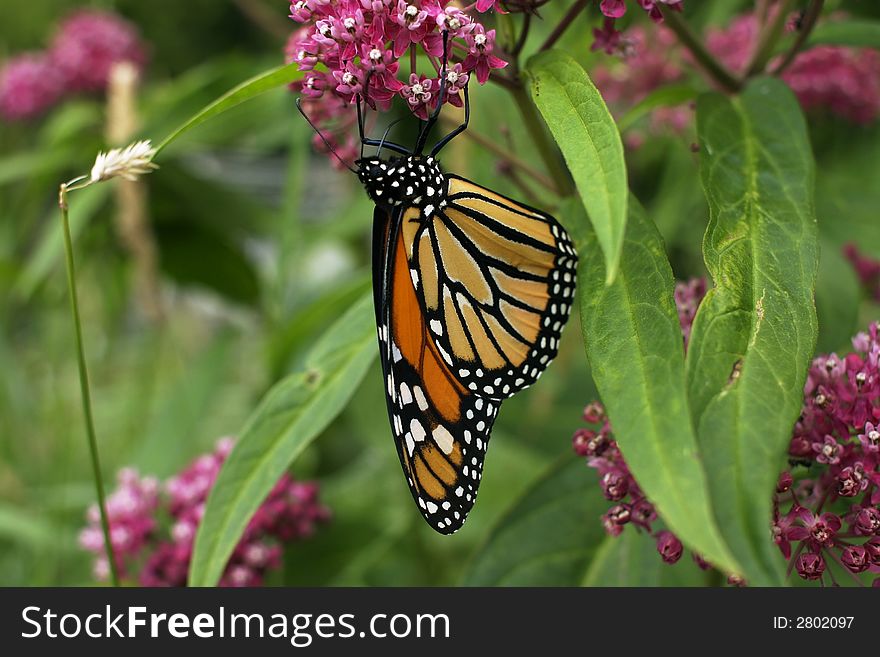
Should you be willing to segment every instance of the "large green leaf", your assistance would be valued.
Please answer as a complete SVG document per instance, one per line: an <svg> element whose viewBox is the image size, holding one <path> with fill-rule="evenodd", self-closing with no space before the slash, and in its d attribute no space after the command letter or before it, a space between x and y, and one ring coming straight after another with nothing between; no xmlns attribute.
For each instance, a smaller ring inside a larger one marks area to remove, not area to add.
<svg viewBox="0 0 880 657"><path fill-rule="evenodd" d="M813 207L814 164L800 107L790 90L778 80L761 79L751 83L739 98L710 93L698 101L697 115L701 154L701 176L710 208L710 220L703 246L705 262L715 284L702 304L694 324L687 361L689 397L719 526L743 568L742 573L752 585L781 584L783 562L769 536L772 491L803 400L803 383L816 340L817 328L813 291L817 268L817 231Z"/></svg>
<svg viewBox="0 0 880 657"><path fill-rule="evenodd" d="M565 586L578 585L583 578L598 547L606 536L599 518L610 504L602 497L594 471L589 470L582 459L568 457L552 466L548 471L511 509L491 532L485 544L478 550L463 579L464 584L470 586Z"/></svg>
<svg viewBox="0 0 880 657"><path fill-rule="evenodd" d="M582 217L564 215L572 228L587 228L576 239L580 256L579 285L582 330L595 382L608 412L617 441L636 479L670 528L688 545L722 568L738 572L738 565L722 539L710 505L709 484L698 452L686 396L683 339L673 297L674 279L659 233L635 199L631 198L619 273L613 285L605 286L606 279L596 234ZM574 214L581 209L570 203L569 211Z"/></svg>
<svg viewBox="0 0 880 657"><path fill-rule="evenodd" d="M328 425L347 404L376 355L375 322L370 294L366 295L335 323L310 353L303 369L278 383L269 391L246 424L235 447L225 463L207 501L204 517L196 537L189 583L194 586L213 586L218 581L233 550L251 517L289 465Z"/></svg>
<svg viewBox="0 0 880 657"><path fill-rule="evenodd" d="M198 112L164 139L156 149L156 155L185 133L217 115L250 99L265 92L290 83L301 75L297 64L289 64L260 74L240 84Z"/></svg>
<svg viewBox="0 0 880 657"><path fill-rule="evenodd" d="M552 50L531 58L526 69L530 82L532 97L560 148L576 185L585 209L593 225L605 258L607 283L613 280L618 267L627 217L627 174L619 131L600 94L581 65L565 52Z"/></svg>

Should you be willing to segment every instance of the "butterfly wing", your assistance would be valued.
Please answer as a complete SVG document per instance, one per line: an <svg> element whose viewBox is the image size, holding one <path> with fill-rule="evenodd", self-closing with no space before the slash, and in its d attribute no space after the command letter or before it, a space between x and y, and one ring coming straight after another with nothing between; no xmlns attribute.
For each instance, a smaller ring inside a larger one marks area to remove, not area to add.
<svg viewBox="0 0 880 657"><path fill-rule="evenodd" d="M378 207L374 215L373 244L374 293L381 360L386 387L386 402L399 457L413 497L426 521L441 533L452 533L461 527L475 501L492 424L500 403L474 394L451 372L428 328L415 288L407 258L404 226L421 214L418 208L401 208L391 212Z"/></svg>
<svg viewBox="0 0 880 657"><path fill-rule="evenodd" d="M423 314L442 359L467 390L493 400L503 400L535 382L557 352L561 331L569 316L574 297L577 256L567 232L552 216L514 201L457 176L447 175L448 185L445 206L436 208L431 221L419 221L417 216L403 217L402 227L409 265Z"/></svg>

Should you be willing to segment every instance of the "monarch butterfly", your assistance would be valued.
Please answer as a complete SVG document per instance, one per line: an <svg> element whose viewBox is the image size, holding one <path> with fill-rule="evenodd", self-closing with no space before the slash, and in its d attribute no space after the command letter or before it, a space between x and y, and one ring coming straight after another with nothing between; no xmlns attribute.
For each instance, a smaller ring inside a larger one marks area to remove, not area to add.
<svg viewBox="0 0 880 657"><path fill-rule="evenodd" d="M423 122L414 149L366 137L361 97L356 100L362 153L353 168L375 205L372 242L373 293L387 407L398 455L415 502L426 521L443 535L460 529L475 501L492 426L502 401L535 382L557 353L561 331L569 316L575 289L576 252L564 228L551 216L455 175L443 172L436 158L440 150L467 127L470 116L468 89L464 87L464 122L438 141L426 156L426 142L442 106L446 80L444 55L437 106ZM363 157L363 146L379 146L375 157ZM381 148L396 152L399 157L382 160Z"/></svg>

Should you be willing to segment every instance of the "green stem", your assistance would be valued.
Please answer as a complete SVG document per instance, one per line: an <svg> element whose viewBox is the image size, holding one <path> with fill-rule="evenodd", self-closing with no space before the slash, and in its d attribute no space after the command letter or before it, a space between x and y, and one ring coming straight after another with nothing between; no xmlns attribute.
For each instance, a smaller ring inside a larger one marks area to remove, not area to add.
<svg viewBox="0 0 880 657"><path fill-rule="evenodd" d="M558 150L548 137L542 120L524 87L521 80L518 84L510 90L519 108L527 130L533 142L537 148L561 196L566 197L575 194L575 188L572 180L567 170L560 159Z"/></svg>
<svg viewBox="0 0 880 657"><path fill-rule="evenodd" d="M775 17L762 31L758 39L758 45L746 70L744 77L748 78L763 72L775 51L777 43L784 30L794 0L782 0Z"/></svg>
<svg viewBox="0 0 880 657"><path fill-rule="evenodd" d="M785 71L791 64L802 49L813 30L821 15L824 4L824 0L812 0L801 22L800 29L797 38L780 63L773 71L774 75L779 75Z"/></svg>
<svg viewBox="0 0 880 657"><path fill-rule="evenodd" d="M735 93L741 89L741 82L722 64L714 57L678 13L670 10L664 5L656 5L661 8L666 25L670 28L680 41L689 51L696 61L712 79L727 91Z"/></svg>
<svg viewBox="0 0 880 657"><path fill-rule="evenodd" d="M85 357L76 283L74 257L69 222L69 210L67 200L68 185L64 184L60 186L59 197L66 257L66 264L72 321L74 325L82 404L97 496L106 554L110 571L111 581L114 587L119 587L119 579L110 538L109 523L106 510L105 495L99 459L96 435L93 416L87 366Z"/></svg>
<svg viewBox="0 0 880 657"><path fill-rule="evenodd" d="M518 169L528 176L535 182L545 187L558 195L560 192L553 180L510 151L497 144L492 140L480 133L474 130L468 130L463 134L468 138L495 155L501 160L510 166ZM454 127L453 122L449 121L450 126Z"/></svg>
<svg viewBox="0 0 880 657"><path fill-rule="evenodd" d="M550 49L558 41L574 20L587 6L588 0L577 0L557 25L539 49L539 51L544 51Z"/></svg>

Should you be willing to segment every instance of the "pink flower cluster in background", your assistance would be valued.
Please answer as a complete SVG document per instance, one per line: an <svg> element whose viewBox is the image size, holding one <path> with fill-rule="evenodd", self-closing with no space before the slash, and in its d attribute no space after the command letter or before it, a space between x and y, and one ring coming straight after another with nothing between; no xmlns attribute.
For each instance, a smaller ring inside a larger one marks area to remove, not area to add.
<svg viewBox="0 0 880 657"><path fill-rule="evenodd" d="M799 54L781 77L795 93L805 110L826 110L854 123L865 124L873 122L880 114L880 53L873 49L823 45L814 47ZM760 27L755 14L748 14L735 19L727 29L710 31L707 40L707 48L731 70L738 73L744 71L756 46Z"/></svg>
<svg viewBox="0 0 880 657"><path fill-rule="evenodd" d="M826 576L835 583L827 562L831 560L853 576L867 571L880 574L880 339L876 322L853 339L854 352L842 358L834 354L819 356L813 361L804 390L804 406L789 447L792 469L781 473L774 498L772 534L790 568L807 580L822 580ZM654 531L655 508L640 489L614 439L613 430L600 403L594 401L586 407L583 418L591 427L577 429L572 440L575 453L588 459L587 464L598 471L603 495L614 504L601 519L608 534L618 536L629 523L653 535L661 558L669 564L679 561L683 551L680 540L668 530ZM684 337L689 336L695 312L706 291L705 280L694 279L676 285L675 298ZM698 554L692 555L700 568L710 567ZM736 585L744 584L740 578L732 575L728 581ZM876 578L873 586L880 586L880 578Z"/></svg>
<svg viewBox="0 0 880 657"><path fill-rule="evenodd" d="M495 30L488 30L468 12L451 5L451 0L296 0L290 7L290 18L303 25L292 34L286 48L287 61L296 63L306 75L292 87L303 96L304 107L312 120L319 126L343 160L354 159L359 144L354 137L355 114L351 105L360 96L374 109L387 110L395 97L401 97L416 116L425 119L438 103L443 50L443 32L448 35L447 51L449 63L446 75L447 88L443 101L461 107L461 92L472 76L484 85L492 71L508 65L495 54ZM485 0L472 7L478 11L487 11L497 3ZM422 55L428 59L427 70L417 70Z"/></svg>
<svg viewBox="0 0 880 657"><path fill-rule="evenodd" d="M843 253L852 265L859 280L864 288L875 301L880 301L880 261L875 260L865 256L860 253L855 244L850 243L843 246Z"/></svg>
<svg viewBox="0 0 880 657"><path fill-rule="evenodd" d="M593 49L618 56L595 67L590 73L612 111L619 114L634 106L661 86L687 81L687 63L694 64L671 32L660 24L649 30L637 25L623 33L616 31L614 14L604 11L607 17L601 29L594 29ZM794 92L805 110L823 110L855 123L866 124L880 117L880 54L876 50L829 46L816 46L799 54L781 76ZM746 69L757 43L760 27L754 13L737 17L726 28L709 30L706 41L707 49L732 72L741 73ZM680 132L692 123L692 112L686 104L676 107L661 107L652 112L648 129L653 132L667 131ZM631 146L638 146L644 138L637 130L626 139Z"/></svg>
<svg viewBox="0 0 880 657"><path fill-rule="evenodd" d="M146 65L146 48L136 27L116 14L94 10L80 10L61 21L47 51L25 53L9 59L0 71L0 117L8 121L26 120L40 116L68 95L76 93L100 91L106 87L112 65L126 60L141 69Z"/></svg>
<svg viewBox="0 0 880 657"><path fill-rule="evenodd" d="M112 544L120 576L132 578L136 572L140 586L185 586L196 532L204 512L205 503L222 465L232 448L233 441L227 438L219 441L214 452L200 456L181 473L167 481L162 495L157 481L152 478L140 478L134 470L126 469L118 474L118 488L108 497L107 506ZM297 482L285 473L249 522L224 571L219 585L237 587L261 585L267 572L281 565L282 544L311 537L318 524L328 521L329 510L318 502L318 485L311 482ZM97 505L87 512L88 525L80 534L80 545L96 555L94 570L95 577L105 581L109 574Z"/></svg>
<svg viewBox="0 0 880 657"><path fill-rule="evenodd" d="M635 0L635 4L637 4L648 13L652 20L656 22L662 22L663 18L660 7L664 5L675 11L682 11L683 0ZM626 13L627 3L623 0L601 0L600 5L601 12L608 18L615 19L622 17Z"/></svg>

